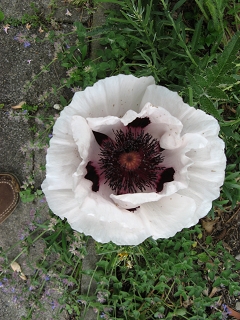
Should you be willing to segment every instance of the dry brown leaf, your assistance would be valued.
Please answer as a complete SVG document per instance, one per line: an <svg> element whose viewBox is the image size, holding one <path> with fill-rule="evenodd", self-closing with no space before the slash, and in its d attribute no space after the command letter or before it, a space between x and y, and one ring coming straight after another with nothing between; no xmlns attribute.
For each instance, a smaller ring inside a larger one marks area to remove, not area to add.
<svg viewBox="0 0 240 320"><path fill-rule="evenodd" d="M24 104L26 104L26 102L25 101L21 101L19 104L11 107L13 109L21 109Z"/></svg>
<svg viewBox="0 0 240 320"><path fill-rule="evenodd" d="M11 263L11 268L14 270L12 271L21 272L21 268L19 264L15 261Z"/></svg>
<svg viewBox="0 0 240 320"><path fill-rule="evenodd" d="M29 30L31 28L31 24L27 23L26 25L26 29Z"/></svg>
<svg viewBox="0 0 240 320"><path fill-rule="evenodd" d="M27 281L27 277L21 272L19 275L21 279L24 279L22 280Z"/></svg>
<svg viewBox="0 0 240 320"><path fill-rule="evenodd" d="M25 274L22 273L20 265L15 261L11 263L11 268L12 268L14 272L18 272L21 279L23 279L25 281L27 280L27 276L26 278Z"/></svg>
<svg viewBox="0 0 240 320"><path fill-rule="evenodd" d="M210 298L212 298L215 294L216 293L221 289L217 287L213 287L213 288L210 294L209 295Z"/></svg>
<svg viewBox="0 0 240 320"><path fill-rule="evenodd" d="M211 234L213 230L214 225L218 222L219 218L218 216L215 220L205 220L203 219L201 220L202 226L206 231L209 234Z"/></svg>
<svg viewBox="0 0 240 320"><path fill-rule="evenodd" d="M232 251L232 248L224 241L222 241L223 247L230 252Z"/></svg>
<svg viewBox="0 0 240 320"><path fill-rule="evenodd" d="M234 310L227 306L228 312L229 312L229 316L234 317L236 319L240 319L240 313Z"/></svg>
<svg viewBox="0 0 240 320"><path fill-rule="evenodd" d="M218 240L222 240L225 236L227 232L227 228L224 228L217 237Z"/></svg>
<svg viewBox="0 0 240 320"><path fill-rule="evenodd" d="M72 16L72 13L67 9L66 13L64 14L67 16Z"/></svg>
<svg viewBox="0 0 240 320"><path fill-rule="evenodd" d="M45 31L41 28L41 25L38 30L41 34L42 33Z"/></svg>
<svg viewBox="0 0 240 320"><path fill-rule="evenodd" d="M192 305L193 304L193 300L192 300L188 298L187 300L183 301L183 304L182 302L183 307L187 308L188 307Z"/></svg>

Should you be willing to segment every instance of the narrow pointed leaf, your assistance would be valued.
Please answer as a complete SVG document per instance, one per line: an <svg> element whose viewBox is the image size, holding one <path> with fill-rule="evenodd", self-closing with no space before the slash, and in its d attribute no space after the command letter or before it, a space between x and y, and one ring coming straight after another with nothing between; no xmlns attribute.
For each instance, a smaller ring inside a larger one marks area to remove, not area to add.
<svg viewBox="0 0 240 320"><path fill-rule="evenodd" d="M218 112L213 103L207 96L204 95L200 97L200 108L204 111L210 114L216 118L216 119L221 120L221 118Z"/></svg>
<svg viewBox="0 0 240 320"><path fill-rule="evenodd" d="M201 32L201 29L203 21L203 16L197 23L195 27L195 31L194 31L192 39L191 44L190 44L193 51L196 51L198 48L199 40Z"/></svg>
<svg viewBox="0 0 240 320"><path fill-rule="evenodd" d="M227 95L224 91L219 88L215 87L211 88L211 87L207 89L207 94L213 98L217 100L228 100L228 96Z"/></svg>

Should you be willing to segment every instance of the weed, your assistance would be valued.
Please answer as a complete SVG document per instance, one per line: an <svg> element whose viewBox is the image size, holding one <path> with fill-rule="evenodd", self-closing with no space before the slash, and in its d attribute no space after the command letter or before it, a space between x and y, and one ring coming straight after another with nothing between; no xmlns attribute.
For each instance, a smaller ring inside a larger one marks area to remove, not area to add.
<svg viewBox="0 0 240 320"><path fill-rule="evenodd" d="M4 20L4 14L0 9L0 22Z"/></svg>

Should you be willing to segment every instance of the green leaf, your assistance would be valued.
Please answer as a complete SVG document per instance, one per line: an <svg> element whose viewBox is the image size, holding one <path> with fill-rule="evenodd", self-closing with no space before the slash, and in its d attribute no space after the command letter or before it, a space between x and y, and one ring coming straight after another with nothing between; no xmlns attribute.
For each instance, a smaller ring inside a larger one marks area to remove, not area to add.
<svg viewBox="0 0 240 320"><path fill-rule="evenodd" d="M38 189L36 191L37 196L38 195L42 195L43 194L42 190Z"/></svg>
<svg viewBox="0 0 240 320"><path fill-rule="evenodd" d="M116 67L116 61L114 60L110 60L109 62L109 66L110 70L114 71Z"/></svg>
<svg viewBox="0 0 240 320"><path fill-rule="evenodd" d="M221 120L221 118L218 112L213 103L207 96L203 95L200 98L200 108L204 111L214 116L216 119Z"/></svg>
<svg viewBox="0 0 240 320"><path fill-rule="evenodd" d="M229 85L237 83L236 82L236 80L231 76L222 76L221 79L221 84Z"/></svg>
<svg viewBox="0 0 240 320"><path fill-rule="evenodd" d="M206 239L206 244L208 245L212 243L212 237L211 236L207 236Z"/></svg>
<svg viewBox="0 0 240 320"><path fill-rule="evenodd" d="M180 308L182 309L178 309L174 311L174 315L177 316L184 316L186 314L187 310L184 308Z"/></svg>
<svg viewBox="0 0 240 320"><path fill-rule="evenodd" d="M233 201L232 196L227 187L227 186L224 185L223 187L223 191L226 197L232 202Z"/></svg>
<svg viewBox="0 0 240 320"><path fill-rule="evenodd" d="M208 273L208 277L211 278L209 279L213 281L215 277L215 272L211 271Z"/></svg>
<svg viewBox="0 0 240 320"><path fill-rule="evenodd" d="M159 292L157 293L163 293L166 288L169 289L171 288L166 284L164 283L159 283L159 284L155 286L155 290Z"/></svg>
<svg viewBox="0 0 240 320"><path fill-rule="evenodd" d="M187 1L185 0L179 0L174 6L172 10L172 14L173 13L179 8Z"/></svg>
<svg viewBox="0 0 240 320"><path fill-rule="evenodd" d="M207 87L207 79L202 76L198 75L196 75L196 80L197 82L202 88Z"/></svg>
<svg viewBox="0 0 240 320"><path fill-rule="evenodd" d="M226 182L224 184L225 188L226 186L229 190L229 188L231 189L234 188L232 189L236 189L240 190L240 185L238 184Z"/></svg>
<svg viewBox="0 0 240 320"><path fill-rule="evenodd" d="M32 193L30 189L25 189L27 190L21 191L19 192L20 196L22 202L25 203L31 202L35 199L35 195L33 194Z"/></svg>
<svg viewBox="0 0 240 320"><path fill-rule="evenodd" d="M63 107L67 105L68 103L66 99L61 95L60 98L60 102Z"/></svg>
<svg viewBox="0 0 240 320"><path fill-rule="evenodd" d="M240 175L239 176L239 171L231 173L226 176L226 181L230 181L239 177ZM228 170L230 170L229 168Z"/></svg>
<svg viewBox="0 0 240 320"><path fill-rule="evenodd" d="M219 57L218 62L219 66L221 67L219 71L223 70L225 65L228 63L228 64L236 60L237 55L240 49L240 32L237 32L232 38L231 40L225 48L223 52Z"/></svg>
<svg viewBox="0 0 240 320"><path fill-rule="evenodd" d="M149 5L146 6L146 10L145 17L143 23L146 27L149 23L149 21L151 21L150 15L151 13L152 4L153 0L151 0Z"/></svg>
<svg viewBox="0 0 240 320"><path fill-rule="evenodd" d="M219 30L220 28L218 16L218 13L216 9L217 9L215 4L214 1L210 0L209 2L209 0L205 0L205 3L208 8L209 11L212 17L216 30Z"/></svg>
<svg viewBox="0 0 240 320"><path fill-rule="evenodd" d="M104 269L106 269L109 263L107 262L109 261L102 260L100 261L99 261L96 263L98 267L100 267Z"/></svg>
<svg viewBox="0 0 240 320"><path fill-rule="evenodd" d="M230 270L226 270L222 271L221 276L226 277L224 278L228 278L231 274L232 270L228 269Z"/></svg>
<svg viewBox="0 0 240 320"><path fill-rule="evenodd" d="M198 259L203 262L207 262L210 258L208 256L205 252L198 254Z"/></svg>
<svg viewBox="0 0 240 320"><path fill-rule="evenodd" d="M190 45L193 51L196 51L198 48L199 40L201 32L201 29L203 21L203 16L197 23L195 27L195 30L192 37L192 41L191 41Z"/></svg>
<svg viewBox="0 0 240 320"><path fill-rule="evenodd" d="M228 165L227 166L226 171L231 171L235 169L236 168L236 164L230 164Z"/></svg>
<svg viewBox="0 0 240 320"><path fill-rule="evenodd" d="M219 88L215 87L211 87L207 89L207 94L213 98L217 100L228 100L228 97L226 93Z"/></svg>
<svg viewBox="0 0 240 320"><path fill-rule="evenodd" d="M135 318L135 319L139 319L140 313L138 310L133 310L133 314Z"/></svg>
<svg viewBox="0 0 240 320"><path fill-rule="evenodd" d="M187 73L187 77L191 86L193 90L197 95L201 95L203 92L203 90L195 78L188 72Z"/></svg>
<svg viewBox="0 0 240 320"><path fill-rule="evenodd" d="M221 278L217 278L213 284L212 286L215 287L217 287L221 285L222 283L222 279Z"/></svg>
<svg viewBox="0 0 240 320"><path fill-rule="evenodd" d="M103 71L108 70L109 66L109 63L107 62L101 62L99 65L99 70L105 70Z"/></svg>
<svg viewBox="0 0 240 320"><path fill-rule="evenodd" d="M0 22L4 20L4 14L1 10L0 13Z"/></svg>
<svg viewBox="0 0 240 320"><path fill-rule="evenodd" d="M81 48L82 58L83 59L86 57L88 48L87 45L85 45Z"/></svg>
<svg viewBox="0 0 240 320"><path fill-rule="evenodd" d="M221 79L223 75L228 73L230 69L231 70L232 70L234 65L233 64L232 62L227 62L223 65L219 64L213 66L212 69L214 76L214 82L214 86L217 86L222 83ZM212 86L213 84L209 84Z"/></svg>
<svg viewBox="0 0 240 320"><path fill-rule="evenodd" d="M212 73L207 72L207 77L209 81L209 85L212 86L214 82L215 85L221 83L221 77L223 76L232 69L233 65L233 61L235 61L239 50L240 50L240 32L237 32L232 38L225 48L221 55L220 54L217 60L217 65L212 68Z"/></svg>

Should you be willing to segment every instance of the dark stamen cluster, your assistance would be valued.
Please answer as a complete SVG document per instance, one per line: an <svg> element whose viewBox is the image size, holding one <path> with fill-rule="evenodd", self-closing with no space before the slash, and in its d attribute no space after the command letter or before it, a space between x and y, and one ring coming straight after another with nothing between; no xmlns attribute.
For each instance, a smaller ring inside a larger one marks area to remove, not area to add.
<svg viewBox="0 0 240 320"><path fill-rule="evenodd" d="M129 193L133 193L146 190L146 188L152 188L156 189L159 177L159 171L165 169L158 166L163 160L160 146L158 140L153 138L149 133L146 133L142 130L136 130L130 127L125 133L121 130L114 132L115 136L115 141L109 138L104 140L101 144L99 165L105 177L105 183L109 184L110 188L118 194Z"/></svg>

